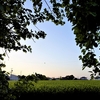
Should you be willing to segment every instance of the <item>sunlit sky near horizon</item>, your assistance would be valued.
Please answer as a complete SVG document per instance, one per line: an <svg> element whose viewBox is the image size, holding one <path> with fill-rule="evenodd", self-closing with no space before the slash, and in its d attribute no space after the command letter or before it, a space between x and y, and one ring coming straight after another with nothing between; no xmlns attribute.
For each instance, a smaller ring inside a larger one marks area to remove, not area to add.
<svg viewBox="0 0 100 100"><path fill-rule="evenodd" d="M36 26L40 29L46 32L47 34L46 38L44 39L35 40L35 43L33 40L21 41L23 43L29 45L31 45L32 49L32 53L24 53L21 51L17 51L19 52L11 51L12 52L8 53L9 59L7 56L5 59L6 68L5 68L9 73L13 68L13 72L11 73L18 75L27 75L35 73L35 72L41 74L45 75L49 77L57 77L69 75L73 75L76 77L78 77L85 76L89 78L90 77L90 73L88 71L92 70L88 68L82 70L82 64L78 57L81 53L79 48L76 44L75 39L75 37L73 33L71 23L68 22L66 18L66 24L63 26L57 26L54 24L50 22L38 23ZM38 30L32 24L29 28L29 29ZM25 6L30 7L30 3L28 1Z"/></svg>

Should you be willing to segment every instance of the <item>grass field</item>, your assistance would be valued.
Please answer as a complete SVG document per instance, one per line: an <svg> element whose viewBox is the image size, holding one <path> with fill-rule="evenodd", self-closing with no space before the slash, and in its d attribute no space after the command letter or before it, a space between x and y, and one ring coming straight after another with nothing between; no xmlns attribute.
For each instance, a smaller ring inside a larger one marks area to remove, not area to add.
<svg viewBox="0 0 100 100"><path fill-rule="evenodd" d="M67 97L65 96L70 97L72 96L76 97L80 96L84 96L83 98L87 97L85 96L92 97L92 96L95 97L100 96L100 81L98 80L49 80L47 81L38 81L37 83L33 82L32 82L34 85L26 87L26 90L24 91L25 93L25 96L24 97L28 94L30 97L35 97L32 95L36 95L38 98L38 95L42 95L40 96L43 97L46 95L51 96L51 100L54 97L60 97L58 98ZM14 83L16 83L16 81L9 81L10 84L9 85L10 88L14 87ZM22 89L21 90L25 88L22 88L22 84L21 87L18 89ZM27 91L27 93L25 92L25 91ZM28 89L29 88L31 89ZM30 95L31 93L31 96Z"/></svg>
<svg viewBox="0 0 100 100"><path fill-rule="evenodd" d="M92 89L90 90L95 89L96 89L100 90L100 81L98 80L48 80L46 81L38 81L37 83L33 82L34 86L33 87L38 89L41 88L39 89L43 88L44 90L44 86L46 88L59 89L61 91L63 89L67 89L67 90L71 88L72 89ZM16 81L9 81L9 86L10 88L14 87L14 83L16 83Z"/></svg>

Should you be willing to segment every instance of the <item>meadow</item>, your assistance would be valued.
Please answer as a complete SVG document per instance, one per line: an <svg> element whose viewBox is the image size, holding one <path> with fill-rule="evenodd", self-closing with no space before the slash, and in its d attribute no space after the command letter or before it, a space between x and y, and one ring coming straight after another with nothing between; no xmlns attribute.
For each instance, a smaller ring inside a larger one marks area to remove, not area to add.
<svg viewBox="0 0 100 100"><path fill-rule="evenodd" d="M76 99L74 98L79 98L80 96L85 99L86 98L95 98L99 96L100 96L100 81L98 80L49 80L45 81L38 81L37 83L33 82L28 83L30 84L22 83L17 83L17 85L15 85L13 84L17 82L15 81L11 81L9 82L9 86L12 90L13 89L15 96L16 94L21 98L17 100L20 100L24 98L30 98L28 97L32 98L36 97L37 99L41 97L42 98L47 100L46 98L48 95L49 99L59 98L60 99L65 98L67 97L72 99L72 98Z"/></svg>

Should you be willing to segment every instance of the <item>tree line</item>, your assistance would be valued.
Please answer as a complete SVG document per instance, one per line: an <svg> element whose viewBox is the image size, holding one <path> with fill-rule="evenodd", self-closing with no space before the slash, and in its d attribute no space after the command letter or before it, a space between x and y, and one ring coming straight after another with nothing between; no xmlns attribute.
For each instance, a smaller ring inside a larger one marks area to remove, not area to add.
<svg viewBox="0 0 100 100"><path fill-rule="evenodd" d="M48 77L45 75L37 73L29 75L18 75L18 79L21 80L32 81L45 80L78 80L78 78L77 78L73 75L67 75L63 77L57 77L59 78L52 77ZM6 76L6 79L9 80L10 80L10 78L7 74Z"/></svg>

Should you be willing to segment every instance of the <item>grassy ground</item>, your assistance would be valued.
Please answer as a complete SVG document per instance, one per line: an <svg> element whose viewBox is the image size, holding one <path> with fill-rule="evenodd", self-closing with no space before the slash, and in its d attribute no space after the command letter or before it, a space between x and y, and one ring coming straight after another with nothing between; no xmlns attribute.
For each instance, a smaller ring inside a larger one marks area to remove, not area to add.
<svg viewBox="0 0 100 100"><path fill-rule="evenodd" d="M24 84L22 85L21 86L17 92L17 93L21 92L20 96L22 100L25 96L25 98L31 97L32 98L37 97L38 100L40 96L42 98L45 99L46 99L46 96L49 96L49 99L52 99L58 97L60 99L67 97L74 98L79 98L79 96L82 96L82 98L93 98L91 99L95 98L96 100L96 97L100 96L100 81L98 80L50 80L46 81L38 81L37 83L31 82L35 85L30 86L24 88L24 86L23 88ZM14 87L14 83L16 83L16 81L9 81L9 84L10 88ZM15 89L14 92L16 91ZM24 92L21 91L23 90ZM24 89L26 88L26 90Z"/></svg>
<svg viewBox="0 0 100 100"><path fill-rule="evenodd" d="M34 86L34 88L35 88L39 89L40 87L40 89L45 87L46 88L50 88L54 89L52 88L62 90L63 89L67 89L67 90L71 88L72 89L88 89L88 88L92 90L92 89L96 89L95 88L99 90L100 88L100 81L98 80L49 80L45 81L38 81L37 83L33 82ZM16 81L9 81L9 86L10 88L14 87L14 83L18 82Z"/></svg>
<svg viewBox="0 0 100 100"><path fill-rule="evenodd" d="M100 80L39 80L41 81L37 81L36 85L51 85L49 86L53 85L54 87L55 83L57 85L63 85L61 84L65 85L63 84L68 85L82 85L80 84L84 85L82 84L86 85L84 84L94 86L96 85L97 87L97 85L100 86ZM9 81L9 85L12 86L14 85L14 83L18 82L16 81ZM34 84L34 81L33 82Z"/></svg>

